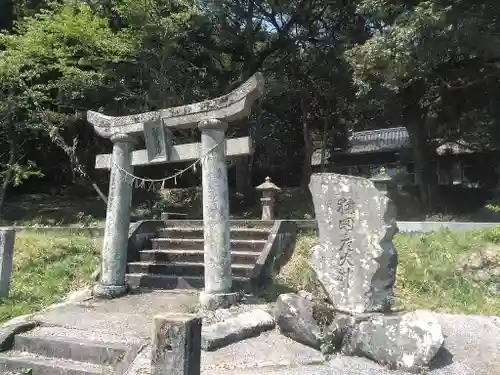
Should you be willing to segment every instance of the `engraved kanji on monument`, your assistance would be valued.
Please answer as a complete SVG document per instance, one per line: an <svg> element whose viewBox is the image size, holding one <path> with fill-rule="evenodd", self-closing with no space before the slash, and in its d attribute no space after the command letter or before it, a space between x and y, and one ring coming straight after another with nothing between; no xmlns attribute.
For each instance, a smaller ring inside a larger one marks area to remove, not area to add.
<svg viewBox="0 0 500 375"><path fill-rule="evenodd" d="M338 310L354 313L381 311L389 310L394 301L393 287L395 282L397 262L397 253L392 241L393 237L398 231L395 216L395 211L389 198L378 190L371 181L363 178L329 173L312 174L309 186L312 195L319 232L319 244L314 246L309 262L332 302Z"/></svg>

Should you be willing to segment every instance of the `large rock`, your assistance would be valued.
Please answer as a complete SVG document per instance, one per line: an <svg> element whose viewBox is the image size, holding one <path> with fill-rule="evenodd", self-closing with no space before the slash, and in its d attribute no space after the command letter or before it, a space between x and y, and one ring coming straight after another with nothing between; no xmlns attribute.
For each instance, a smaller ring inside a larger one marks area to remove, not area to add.
<svg viewBox="0 0 500 375"><path fill-rule="evenodd" d="M456 268L457 272L462 275L477 281L483 282L494 283L498 284L500 281L500 246L492 244L488 244L484 247L470 253L464 254L458 261Z"/></svg>
<svg viewBox="0 0 500 375"><path fill-rule="evenodd" d="M347 331L342 344L342 353L348 355L365 356L383 365L387 365L392 369L402 369L413 372L418 371L427 366L436 355L444 342L442 330L435 316L430 312L423 310L418 310L409 313L388 315L381 315L360 323Z"/></svg>
<svg viewBox="0 0 500 375"><path fill-rule="evenodd" d="M388 310L393 304L393 288L395 281L397 262L397 253L392 240L397 231L394 208L389 199L384 195L367 179L330 173L312 174L309 186L313 199L319 230L319 244L313 248L310 264L335 307L340 310L352 313L358 313Z"/></svg>
<svg viewBox="0 0 500 375"><path fill-rule="evenodd" d="M317 302L295 294L281 294L277 300L275 308L275 319L281 333L294 340L315 349L330 352L339 347L346 327L350 320L348 316L337 316L332 307L323 303Z"/></svg>
<svg viewBox="0 0 500 375"><path fill-rule="evenodd" d="M313 302L310 300L295 294L283 294L278 297L276 304L274 316L276 323L279 328L281 333L296 341L319 350L322 342L322 334L321 329L313 317Z"/></svg>
<svg viewBox="0 0 500 375"><path fill-rule="evenodd" d="M257 336L263 332L274 328L275 322L272 316L268 313L260 309L256 309L251 311L242 313L234 317L230 317L224 321L203 327L202 331L201 348L206 351L212 351L236 342L252 337Z"/></svg>

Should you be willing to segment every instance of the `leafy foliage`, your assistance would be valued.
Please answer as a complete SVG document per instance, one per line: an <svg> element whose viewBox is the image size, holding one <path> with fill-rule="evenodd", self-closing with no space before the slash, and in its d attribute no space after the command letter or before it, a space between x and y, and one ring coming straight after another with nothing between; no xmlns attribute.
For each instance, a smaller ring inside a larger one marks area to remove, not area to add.
<svg viewBox="0 0 500 375"><path fill-rule="evenodd" d="M50 145L52 140L70 156L72 170L77 162L78 141L81 135L77 120L83 116L85 110L99 105L98 96L106 94L108 85L106 70L110 62L128 55L132 50L132 45L124 34L114 32L109 28L107 20L95 16L87 5L80 3L69 2L61 4L55 4L50 8L17 22L14 32L0 36L0 79L4 104L0 108L0 116L7 120L2 123L3 131L9 130L9 142L22 139L30 141L32 148L34 143L44 142Z"/></svg>
<svg viewBox="0 0 500 375"><path fill-rule="evenodd" d="M259 69L267 78L266 94L255 107L249 120L231 125L228 136L251 133L256 151L248 164L255 169L245 174L260 181L264 174L272 173L279 185L308 182L312 150L316 148L346 148L349 132L402 124L410 131L422 193L426 194L435 174L428 162L441 142L455 141L479 150L495 147L500 139L500 98L498 94L499 5L492 0L480 3L469 0L359 0L351 2L337 1L224 1L216 3L187 0L96 0L22 1L6 0L7 15L0 22L8 30L0 36L0 110L2 146L16 145L0 159L5 176L21 171L11 165L36 167L47 181L63 184L58 175L77 181L77 175L94 178L94 155L105 150L107 143L97 139L84 120L85 111L92 108L114 115L134 113L185 104L228 92ZM198 135L191 130L176 133L179 142L194 141Z"/></svg>
<svg viewBox="0 0 500 375"><path fill-rule="evenodd" d="M498 145L498 103L499 69L498 48L500 41L497 17L499 4L493 1L484 2L427 0L410 2L395 0L361 0L358 5L358 10L366 19L371 30L371 36L364 43L353 45L345 55L353 70L353 79L357 86L359 96L373 95L378 97L382 106L393 114L398 114L409 132L412 142L423 200L431 205L431 191L435 191L434 173L429 162L437 146L448 141L455 141L480 150Z"/></svg>
<svg viewBox="0 0 500 375"><path fill-rule="evenodd" d="M500 10L498 2L490 1L480 3L468 1L414 1L411 5L403 1L366 0L360 2L359 9L366 18L370 20L373 26L373 36L364 43L353 46L346 55L353 68L355 81L361 95L379 85L400 96L409 96L418 106L429 108L439 119L439 124L449 127L458 120L464 125L468 124L466 118L480 119L482 111L479 107L498 103L498 96L481 97L474 99L473 92L493 92L493 85L498 85L500 30L494 16ZM481 121L472 121L476 125Z"/></svg>

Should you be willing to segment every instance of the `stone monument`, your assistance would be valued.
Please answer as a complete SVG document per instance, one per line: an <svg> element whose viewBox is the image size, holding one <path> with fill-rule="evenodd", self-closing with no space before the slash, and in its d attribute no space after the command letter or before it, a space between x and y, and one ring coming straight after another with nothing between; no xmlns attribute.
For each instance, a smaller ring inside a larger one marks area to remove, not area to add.
<svg viewBox="0 0 500 375"><path fill-rule="evenodd" d="M241 86L232 92L218 98L188 105L134 115L118 117L111 117L92 111L88 112L87 118L99 135L113 141L113 153L109 155L98 155L96 159L96 169L111 169L108 202L100 279L94 290L96 296L111 298L122 295L128 291L125 280L128 232L130 217L132 190L131 177L135 166L177 162L201 159L202 169L205 266L205 288L200 297L202 305L211 308L230 303L236 299L237 294L232 292L232 282L229 232L229 203L227 181L226 157L247 155L252 152L251 141L249 137L226 139L225 132L229 122L241 119L249 115L253 101L262 95L264 79L260 73L256 73ZM173 145L170 130L193 128L197 127L201 130L201 143ZM133 151L136 140L141 135L145 138L147 149Z"/></svg>
<svg viewBox="0 0 500 375"><path fill-rule="evenodd" d="M397 262L397 252L391 240L398 231L393 207L388 197L379 191L372 182L363 178L329 173L312 174L309 187L312 194L319 231L319 244L314 247L310 261L312 267L336 309L350 313L362 313L388 310L393 304L393 288L395 281Z"/></svg>
<svg viewBox="0 0 500 375"><path fill-rule="evenodd" d="M327 352L339 352L345 355L367 357L391 369L400 369L415 372L428 369L444 342L442 330L436 317L431 312L423 310L392 312L397 262L397 253L391 239L397 232L394 208L386 194L385 178L372 181L363 178L329 173L312 174L309 187L312 194L319 231L319 244L314 247L309 262L332 305L325 304L324 300L305 295L282 294L278 299L275 310L275 318L281 332L291 338Z"/></svg>
<svg viewBox="0 0 500 375"><path fill-rule="evenodd" d="M5 298L9 296L10 287L11 283L11 277L13 265L13 258L15 239L15 228L4 227L0 229L0 298Z"/></svg>

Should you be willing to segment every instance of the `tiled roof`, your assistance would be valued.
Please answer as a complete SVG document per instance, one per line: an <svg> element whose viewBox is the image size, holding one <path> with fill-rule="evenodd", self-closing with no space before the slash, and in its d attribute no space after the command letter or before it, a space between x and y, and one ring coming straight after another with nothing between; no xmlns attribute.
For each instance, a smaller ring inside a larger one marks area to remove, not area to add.
<svg viewBox="0 0 500 375"><path fill-rule="evenodd" d="M354 132L349 139L349 148L344 152L348 154L357 154L379 152L395 151L404 148L410 147L409 137L405 127L396 127L392 128L365 131L359 132ZM312 165L320 165L321 161L321 149L314 151L312 158ZM326 150L326 159L327 161L330 155L330 150Z"/></svg>
<svg viewBox="0 0 500 375"><path fill-rule="evenodd" d="M349 138L349 142L350 146L347 152L353 154L376 152L392 151L410 147L409 137L407 131L404 127L396 127L398 128L393 128L356 132Z"/></svg>
<svg viewBox="0 0 500 375"><path fill-rule="evenodd" d="M411 147L408 133L404 127L390 128L358 132L354 132L349 139L349 148L345 151L336 151L337 154L358 154L395 151ZM473 144L463 140L459 142L446 142L437 147L436 152L439 156L447 153L456 154L475 153L478 149L495 150L499 149L491 144L486 146L483 144L474 146ZM313 152L312 159L312 165L317 166L321 164L321 149L317 149ZM325 158L328 163L331 154L331 150L326 150Z"/></svg>

